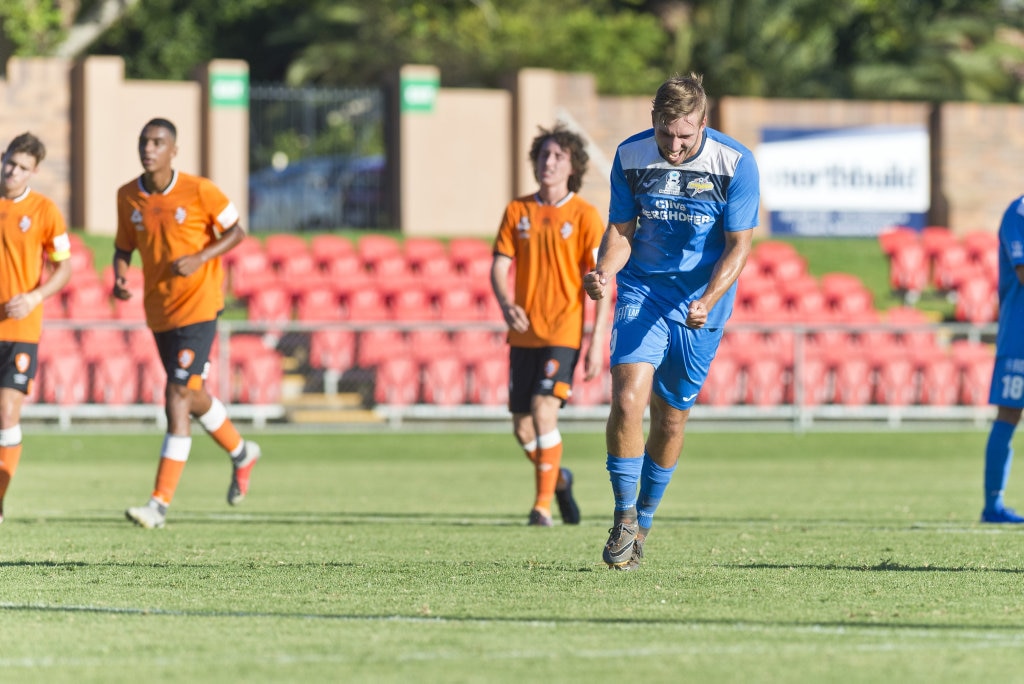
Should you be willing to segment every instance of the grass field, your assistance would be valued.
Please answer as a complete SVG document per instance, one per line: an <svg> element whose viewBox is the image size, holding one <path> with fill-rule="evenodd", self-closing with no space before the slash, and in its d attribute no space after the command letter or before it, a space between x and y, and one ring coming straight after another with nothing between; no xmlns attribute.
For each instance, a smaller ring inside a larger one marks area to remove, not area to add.
<svg viewBox="0 0 1024 684"><path fill-rule="evenodd" d="M643 567L635 573L610 572L599 560L610 522L611 500L600 433L567 434L566 464L575 470L583 524L529 529L524 524L532 499L532 473L507 433L263 434L264 460L256 469L250 498L236 509L225 504L229 462L199 433L165 530L144 531L123 520L123 509L148 498L160 435L41 434L42 428L26 426L25 455L5 505L8 520L0 528L0 680L23 682L743 682L1010 682L1024 679L1024 530L978 525L984 432L784 434L694 432L658 515ZM1010 501L1024 492L1011 478Z"/></svg>

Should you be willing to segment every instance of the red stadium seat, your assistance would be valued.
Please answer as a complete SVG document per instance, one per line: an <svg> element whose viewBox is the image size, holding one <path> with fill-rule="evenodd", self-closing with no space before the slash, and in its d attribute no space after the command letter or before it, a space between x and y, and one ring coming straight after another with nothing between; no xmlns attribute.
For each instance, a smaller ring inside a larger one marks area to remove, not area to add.
<svg viewBox="0 0 1024 684"><path fill-rule="evenodd" d="M422 374L421 379L422 385L421 396L424 403L441 406L450 406L464 404L467 398L467 374L465 366L459 359L452 357L441 357L428 360L422 365Z"/></svg>
<svg viewBox="0 0 1024 684"><path fill-rule="evenodd" d="M409 342L400 330L391 328L372 328L359 333L356 357L356 364L362 368L369 368L394 358L401 358L410 359L411 349Z"/></svg>
<svg viewBox="0 0 1024 684"><path fill-rule="evenodd" d="M109 405L124 405L137 403L139 394L139 363L129 355L121 354L113 354L97 358L92 364L92 377L90 399L93 403Z"/></svg>
<svg viewBox="0 0 1024 684"><path fill-rule="evenodd" d="M323 272L312 255L307 252L301 252L282 260L277 268L277 278L283 288L293 297L297 297L307 290L331 286L331 277Z"/></svg>
<svg viewBox="0 0 1024 684"><path fill-rule="evenodd" d="M955 290L973 268L966 247L959 243L954 243L946 247L935 255L932 268L932 285L938 290L946 292Z"/></svg>
<svg viewBox="0 0 1024 684"><path fill-rule="evenodd" d="M486 406L508 406L509 360L507 356L501 357L496 356L476 358L467 364L467 370L470 376L469 391L469 399L471 403Z"/></svg>
<svg viewBox="0 0 1024 684"><path fill-rule="evenodd" d="M835 383L835 390L834 403L846 406L863 406L869 404L872 398L873 388L872 366L863 358L852 356L841 360L836 365L834 373Z"/></svg>
<svg viewBox="0 0 1024 684"><path fill-rule="evenodd" d="M698 404L718 407L735 405L741 403L743 399L742 368L739 360L730 356L719 355L711 365L708 376L702 387L697 400Z"/></svg>
<svg viewBox="0 0 1024 684"><path fill-rule="evenodd" d="M229 279L229 290L235 297L245 299L255 292L278 284L278 278L267 255L263 252L250 251L241 254L234 260Z"/></svg>
<svg viewBox="0 0 1024 684"><path fill-rule="evenodd" d="M793 380L787 387L786 402L802 406L818 406L829 402L831 398L831 378L829 366L823 358L807 356L801 364L793 366ZM802 399L796 396L796 387L802 388Z"/></svg>
<svg viewBox="0 0 1024 684"><path fill-rule="evenodd" d="M460 269L465 270L468 265L474 262L486 263L489 270L493 255L493 244L480 238L464 237L450 239L448 246L448 254L453 261Z"/></svg>
<svg viewBox="0 0 1024 684"><path fill-rule="evenodd" d="M290 293L282 286L274 286L260 289L253 292L249 295L247 302L247 317L249 321L257 323L277 323L290 321L292 317L292 301Z"/></svg>
<svg viewBox="0 0 1024 684"><path fill-rule="evenodd" d="M280 270L286 267L287 262L294 259L304 261L306 256L311 256L309 245L301 236L290 233L269 234L264 241L264 251L274 268Z"/></svg>
<svg viewBox="0 0 1024 684"><path fill-rule="evenodd" d="M409 331L406 336L411 357L416 361L422 364L438 358L462 358L460 352L453 342L447 329L441 328L416 328Z"/></svg>
<svg viewBox="0 0 1024 684"><path fill-rule="evenodd" d="M957 291L957 297L954 312L954 316L957 321L978 324L990 323L996 321L998 317L998 293L995 285L985 279L973 278L963 282Z"/></svg>
<svg viewBox="0 0 1024 684"><path fill-rule="evenodd" d="M601 372L594 378L590 380L584 380L584 366L582 358L575 368L572 384L572 392L568 404L574 406L588 407L608 404L610 400L610 375L606 372Z"/></svg>
<svg viewBox="0 0 1024 684"><path fill-rule="evenodd" d="M296 297L295 305L296 319L305 322L327 322L342 320L342 308L340 299L335 290L326 286L322 286L301 291Z"/></svg>
<svg viewBox="0 0 1024 684"><path fill-rule="evenodd" d="M357 335L355 331L346 329L335 329L327 328L312 331L310 335L310 352L309 361L312 368L319 369L330 369L341 372L355 366Z"/></svg>
<svg viewBox="0 0 1024 684"><path fill-rule="evenodd" d="M375 287L367 287L348 292L342 295L341 306L343 318L347 320L368 322L389 320L390 316L386 297L383 292Z"/></svg>
<svg viewBox="0 0 1024 684"><path fill-rule="evenodd" d="M927 258L934 263L937 257L954 246L960 246L959 238L948 228L943 226L925 226L920 233L920 241L926 253Z"/></svg>
<svg viewBox="0 0 1024 684"><path fill-rule="evenodd" d="M329 261L335 258L347 255L355 256L356 252L352 241L342 236L330 234L318 234L310 239L310 251L320 268L324 268Z"/></svg>
<svg viewBox="0 0 1024 684"><path fill-rule="evenodd" d="M84 403L88 400L89 386L89 368L86 360L75 353L52 357L40 362L38 372L40 391L39 397L42 402L64 406Z"/></svg>
<svg viewBox="0 0 1024 684"><path fill-rule="evenodd" d="M912 243L919 243L920 239L919 233L913 229L903 226L894 226L890 228L882 231L878 235L879 244L883 253L889 257L902 246Z"/></svg>
<svg viewBox="0 0 1024 684"><path fill-rule="evenodd" d="M971 406L982 406L988 404L994 365L994 358L990 356L968 357L959 363L960 374L959 404Z"/></svg>
<svg viewBox="0 0 1024 684"><path fill-rule="evenodd" d="M389 290L387 294L387 303L389 318L396 321L414 322L436 320L437 314L433 300L426 290L417 285L407 286L403 285L393 290Z"/></svg>
<svg viewBox="0 0 1024 684"><path fill-rule="evenodd" d="M917 370L912 362L908 358L896 356L883 361L878 368L874 396L875 403L892 406L907 406L915 403L918 395L917 388Z"/></svg>
<svg viewBox="0 0 1024 684"><path fill-rule="evenodd" d="M377 366L374 389L374 401L379 404L397 406L407 406L419 402L420 382L420 366L408 357L400 356L387 358Z"/></svg>
<svg viewBox="0 0 1024 684"><path fill-rule="evenodd" d="M261 354L251 355L236 359L233 363L236 383L233 393L233 398L236 402L260 405L280 403L283 378L283 364L281 356L277 353L268 351Z"/></svg>
<svg viewBox="0 0 1024 684"><path fill-rule="evenodd" d="M784 401L787 389L787 375L785 367L779 359L768 356L750 360L744 369L745 380L745 403L756 406L764 407L782 405Z"/></svg>
<svg viewBox="0 0 1024 684"><path fill-rule="evenodd" d="M979 263L983 260L986 253L998 253L999 247L999 240L997 232L977 230L968 233L963 236L961 240L967 250L971 260Z"/></svg>
<svg viewBox="0 0 1024 684"><path fill-rule="evenodd" d="M410 236L403 241L402 250L408 262L417 271L425 261L442 260L447 260L447 250L444 243L437 238L427 237Z"/></svg>
<svg viewBox="0 0 1024 684"><path fill-rule="evenodd" d="M921 292L925 289L928 283L930 274L930 267L928 257L924 247L918 241L898 247L890 256L889 271L890 286L894 291L906 293L912 296Z"/></svg>
<svg viewBox="0 0 1024 684"><path fill-rule="evenodd" d="M477 294L472 288L463 286L438 289L433 295L439 319L449 322L454 321L475 321L481 319L482 312Z"/></svg>
<svg viewBox="0 0 1024 684"><path fill-rule="evenodd" d="M452 344L457 349L461 358L468 362L489 358L503 359L506 363L508 362L509 348L506 341L505 333L482 328L457 328L452 333Z"/></svg>
<svg viewBox="0 0 1024 684"><path fill-rule="evenodd" d="M368 234L358 237L356 244L357 254L364 265L370 268L385 256L402 255L401 243L396 238L391 236L378 234Z"/></svg>
<svg viewBox="0 0 1024 684"><path fill-rule="evenodd" d="M167 379L166 372L158 355L155 354L139 358L138 363L139 373L138 396L139 401L146 404L164 405L165 401L165 391ZM206 378L207 389L215 395L219 392L210 383L210 378Z"/></svg>
<svg viewBox="0 0 1024 684"><path fill-rule="evenodd" d="M956 404L958 399L960 374L956 365L951 358L939 358L920 366L920 387L919 400L921 404L935 406L950 406Z"/></svg>
<svg viewBox="0 0 1024 684"><path fill-rule="evenodd" d="M90 362L98 360L107 356L130 356L124 330L120 328L88 327L80 330L80 348L83 357Z"/></svg>
<svg viewBox="0 0 1024 684"><path fill-rule="evenodd" d="M107 320L113 318L113 311L110 292L98 279L87 284L81 284L68 290L65 301L65 308L67 312L67 318L73 320Z"/></svg>
<svg viewBox="0 0 1024 684"><path fill-rule="evenodd" d="M81 347L78 338L74 330L70 328L55 328L47 327L44 323L37 354L40 364L44 360L55 356L70 355L79 356Z"/></svg>

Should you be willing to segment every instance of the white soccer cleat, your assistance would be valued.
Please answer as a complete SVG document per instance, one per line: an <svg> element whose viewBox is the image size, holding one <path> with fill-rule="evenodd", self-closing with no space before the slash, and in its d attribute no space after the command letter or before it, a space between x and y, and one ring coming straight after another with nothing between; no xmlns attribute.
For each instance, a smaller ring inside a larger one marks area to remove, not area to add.
<svg viewBox="0 0 1024 684"><path fill-rule="evenodd" d="M151 499L149 503L145 506L128 508L125 512L126 518L141 527L148 529L164 528L165 523L165 513L160 510L161 506L157 501Z"/></svg>

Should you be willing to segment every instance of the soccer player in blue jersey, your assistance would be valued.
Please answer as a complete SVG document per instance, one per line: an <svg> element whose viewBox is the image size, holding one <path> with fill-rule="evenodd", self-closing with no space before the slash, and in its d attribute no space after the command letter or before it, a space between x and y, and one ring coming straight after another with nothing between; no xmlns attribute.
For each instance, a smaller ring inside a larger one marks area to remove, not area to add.
<svg viewBox="0 0 1024 684"><path fill-rule="evenodd" d="M759 174L752 152L735 140L707 126L707 98L700 75L675 76L660 86L652 102L652 128L626 139L617 149L612 169L609 225L603 236L596 267L584 277L584 286L591 299L604 298L611 278L617 277L618 295L611 338L612 400L606 429L607 463L615 502L614 521L602 557L614 569L633 570L639 566L655 512L672 477L683 446L685 425L721 340L723 328L732 311L738 277L750 253L753 230L759 223ZM649 434L645 444L643 420L649 399L651 416Z"/></svg>
<svg viewBox="0 0 1024 684"><path fill-rule="evenodd" d="M1014 201L1005 211L999 230L999 274L998 289L1000 306L995 362L989 400L998 410L986 445L984 474L985 504L980 520L985 523L1024 523L1024 518L1003 503L1003 492L1007 482L1013 455L1012 439L1024 408L1024 195Z"/></svg>

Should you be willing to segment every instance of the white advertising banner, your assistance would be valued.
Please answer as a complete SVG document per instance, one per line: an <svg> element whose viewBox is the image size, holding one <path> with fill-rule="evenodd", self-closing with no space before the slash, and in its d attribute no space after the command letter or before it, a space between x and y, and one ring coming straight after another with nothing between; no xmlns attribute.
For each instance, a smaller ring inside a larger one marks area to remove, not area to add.
<svg viewBox="0 0 1024 684"><path fill-rule="evenodd" d="M762 130L762 142L755 151L761 178L761 197L764 208L770 212L772 234L813 235L872 236L893 225L904 225L920 229L925 223L930 203L930 161L928 132L924 126L868 126L853 128L829 129L772 128Z"/></svg>

